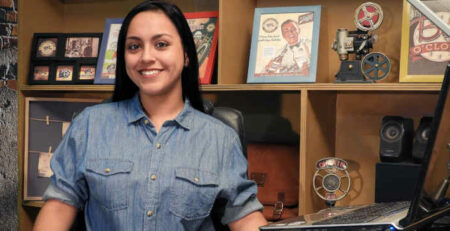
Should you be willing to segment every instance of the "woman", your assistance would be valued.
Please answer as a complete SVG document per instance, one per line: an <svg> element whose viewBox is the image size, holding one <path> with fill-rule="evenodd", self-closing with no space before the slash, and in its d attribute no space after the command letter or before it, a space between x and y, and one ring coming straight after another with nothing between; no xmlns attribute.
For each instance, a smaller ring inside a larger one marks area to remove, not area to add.
<svg viewBox="0 0 450 231"><path fill-rule="evenodd" d="M266 222L260 211L262 206L255 197L257 185L246 178L246 163L237 134L230 128L204 113L198 86L198 64L192 35L182 12L174 5L157 1L147 1L135 7L124 19L118 39L116 81L112 103L103 104L88 108L75 118L55 153L51 164L54 174L51 179L51 183L44 195L45 204L39 213L34 230L68 230L73 221L78 209L84 209L87 230L214 230L211 215L211 209L216 201L226 201L219 209L222 215L221 222L229 225L231 230L255 230Z"/></svg>

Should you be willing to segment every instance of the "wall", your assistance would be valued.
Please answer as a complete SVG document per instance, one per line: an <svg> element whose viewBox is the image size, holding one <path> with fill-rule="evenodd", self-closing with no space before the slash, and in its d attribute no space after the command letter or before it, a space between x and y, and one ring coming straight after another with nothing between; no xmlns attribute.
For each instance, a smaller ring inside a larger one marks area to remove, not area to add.
<svg viewBox="0 0 450 231"><path fill-rule="evenodd" d="M17 93L16 89L17 71L17 0L0 0L0 230L17 230L17 189L18 181L17 150Z"/></svg>

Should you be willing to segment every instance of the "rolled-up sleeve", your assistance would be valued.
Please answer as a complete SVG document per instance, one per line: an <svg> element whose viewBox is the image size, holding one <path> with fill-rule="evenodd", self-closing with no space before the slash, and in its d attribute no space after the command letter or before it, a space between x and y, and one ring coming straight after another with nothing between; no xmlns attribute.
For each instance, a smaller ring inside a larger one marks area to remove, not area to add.
<svg viewBox="0 0 450 231"><path fill-rule="evenodd" d="M51 160L51 167L53 174L50 179L50 183L43 196L43 200L55 199L75 207L79 209L83 208L88 196L86 183L83 176L84 160L83 162L85 148L88 137L88 132L85 125L87 121L84 113L80 113L72 122L58 147L55 151Z"/></svg>
<svg viewBox="0 0 450 231"><path fill-rule="evenodd" d="M237 220L255 211L262 210L263 207L256 197L257 190L257 186L255 182L247 178L247 161L242 152L242 147L237 134L231 138L232 142L227 149L224 158L224 163L221 178L221 182L223 186L221 193L219 196L227 201L221 221L224 224L228 224Z"/></svg>

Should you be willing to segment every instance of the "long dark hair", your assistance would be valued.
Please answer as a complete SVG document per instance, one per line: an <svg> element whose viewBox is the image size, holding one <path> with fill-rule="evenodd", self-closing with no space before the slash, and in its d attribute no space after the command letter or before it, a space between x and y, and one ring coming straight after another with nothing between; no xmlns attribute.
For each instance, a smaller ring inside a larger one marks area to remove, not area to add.
<svg viewBox="0 0 450 231"><path fill-rule="evenodd" d="M112 100L115 102L131 98L139 91L138 87L134 84L126 72L125 61L124 57L126 37L130 22L138 13L146 11L157 11L159 10L165 13L166 15L176 27L182 42L183 49L189 61L188 66L183 68L181 75L183 99L188 99L193 107L198 110L204 112L204 109L198 83L199 70L197 55L192 33L186 20L182 12L176 5L166 2L154 0L150 0L141 3L131 10L124 19L119 33L117 49L117 59L115 85Z"/></svg>

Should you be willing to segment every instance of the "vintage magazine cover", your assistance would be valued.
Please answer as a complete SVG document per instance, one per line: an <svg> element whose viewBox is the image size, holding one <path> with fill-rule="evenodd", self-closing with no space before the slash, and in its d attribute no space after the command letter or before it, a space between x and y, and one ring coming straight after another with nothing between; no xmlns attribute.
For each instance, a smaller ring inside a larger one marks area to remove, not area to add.
<svg viewBox="0 0 450 231"><path fill-rule="evenodd" d="M115 77L116 61L117 45L118 37L121 26L121 24L111 24L107 42L106 47L101 74L101 78L104 79L114 79Z"/></svg>
<svg viewBox="0 0 450 231"><path fill-rule="evenodd" d="M267 14L261 15L260 22L260 28L257 40L256 60L254 70L254 77L269 76L309 76L311 65L311 51L313 34L314 12L305 12L303 13L295 13Z"/></svg>

